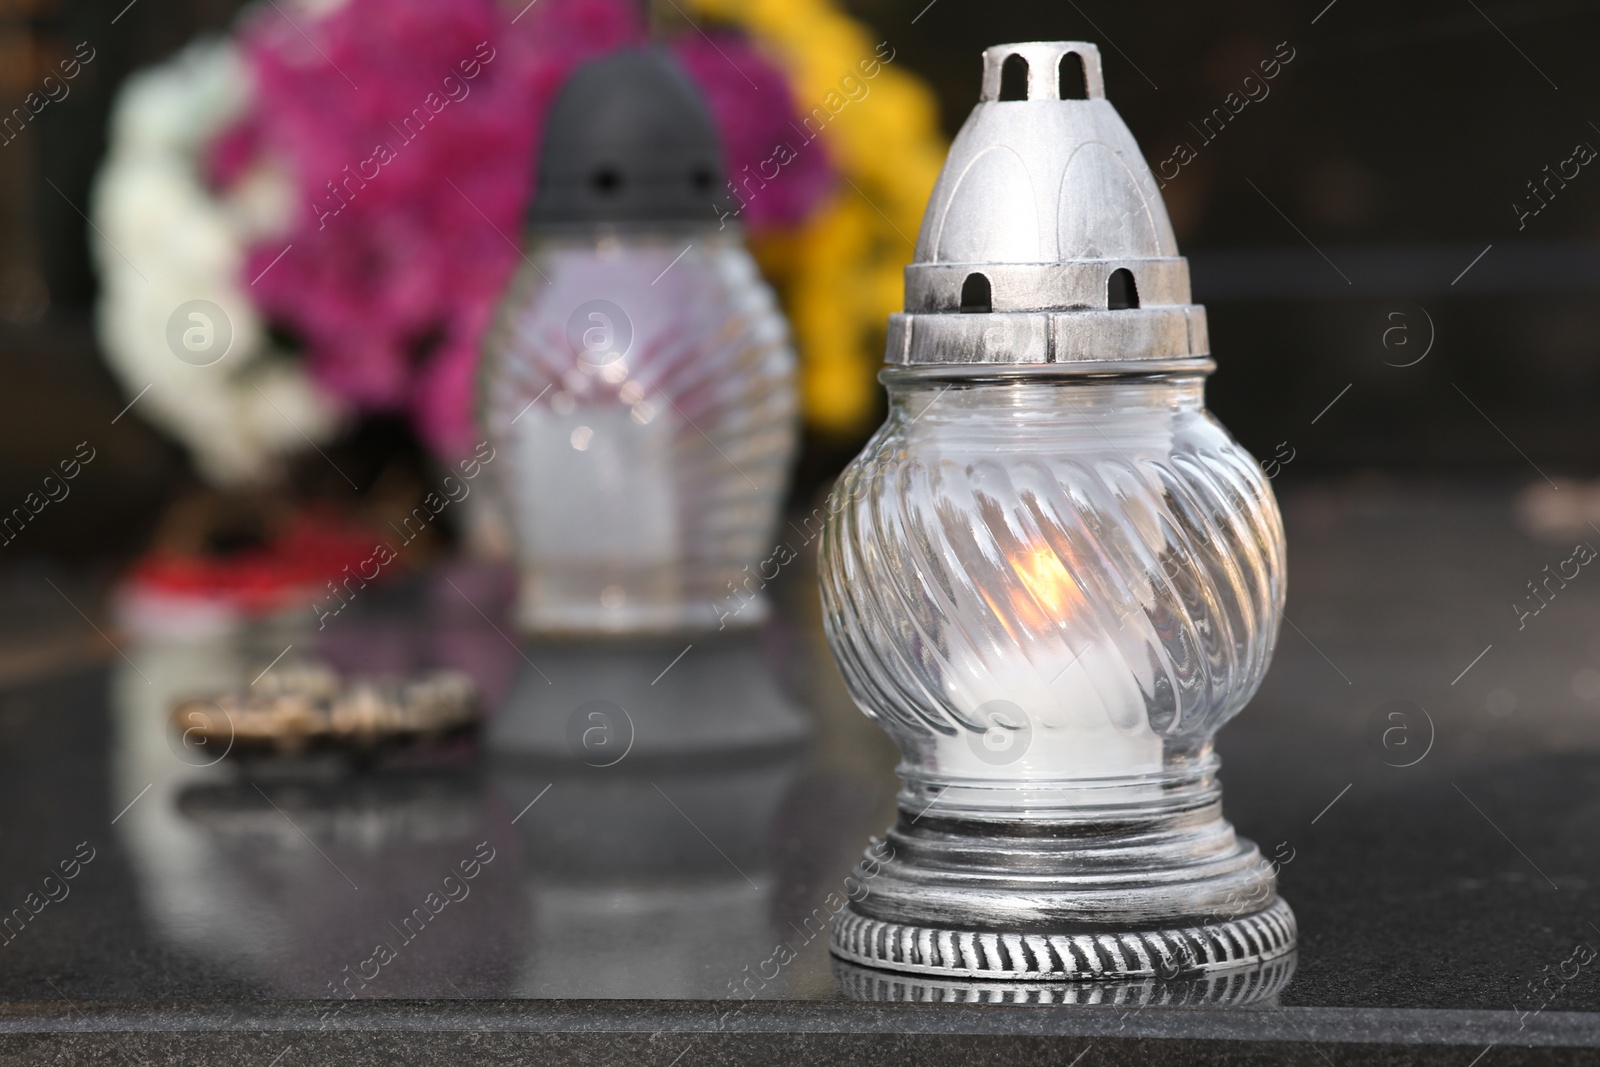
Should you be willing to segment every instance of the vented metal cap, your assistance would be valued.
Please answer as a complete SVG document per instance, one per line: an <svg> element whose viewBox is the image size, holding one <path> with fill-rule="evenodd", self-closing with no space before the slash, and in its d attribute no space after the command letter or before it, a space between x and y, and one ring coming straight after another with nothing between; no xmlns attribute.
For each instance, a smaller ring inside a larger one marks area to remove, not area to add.
<svg viewBox="0 0 1600 1067"><path fill-rule="evenodd" d="M906 312L890 316L886 361L893 367L990 364L1095 366L1130 361L1169 361L1205 357L1209 351L1204 308L1191 303L1189 278L1156 183L1132 135L1104 95L1099 51L1084 42L1038 42L995 46L984 51L982 97L953 142L924 218L914 260L905 270Z"/></svg>
<svg viewBox="0 0 1600 1067"><path fill-rule="evenodd" d="M621 52L580 66L565 83L549 112L540 152L537 187L527 218L531 225L610 222L711 221L716 216L712 206L724 184L724 168L717 128L698 89L672 58L662 51L652 49Z"/></svg>

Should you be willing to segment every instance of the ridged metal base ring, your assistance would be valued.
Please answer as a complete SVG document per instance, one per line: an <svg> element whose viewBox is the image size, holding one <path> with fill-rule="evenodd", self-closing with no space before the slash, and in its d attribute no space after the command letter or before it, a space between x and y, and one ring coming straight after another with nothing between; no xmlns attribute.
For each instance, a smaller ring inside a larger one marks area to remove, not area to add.
<svg viewBox="0 0 1600 1067"><path fill-rule="evenodd" d="M1257 964L1280 956L1295 948L1296 921L1288 904L1276 896L1266 908L1250 915L1185 927L1115 933L1044 934L966 931L875 920L847 908L834 923L831 950L836 956L869 967L915 974L1000 980L1104 980L1153 977L1165 979Z"/></svg>

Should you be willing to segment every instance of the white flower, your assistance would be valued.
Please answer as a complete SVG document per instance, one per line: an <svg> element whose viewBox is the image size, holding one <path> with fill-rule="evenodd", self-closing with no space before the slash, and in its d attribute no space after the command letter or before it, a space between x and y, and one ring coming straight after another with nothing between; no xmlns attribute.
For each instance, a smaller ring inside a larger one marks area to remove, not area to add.
<svg viewBox="0 0 1600 1067"><path fill-rule="evenodd" d="M92 194L93 250L102 278L98 325L102 348L130 398L150 386L135 412L174 435L188 448L204 478L221 485L258 483L276 476L280 459L330 437L342 421L338 403L311 381L298 360L272 347L240 271L249 245L288 228L291 191L287 177L264 166L244 175L227 197L215 196L205 185L200 167L207 144L245 111L252 95L249 74L237 50L225 40L200 40L161 65L128 78L112 112L108 153ZM223 322L205 307L170 324L181 305L204 300L222 310ZM231 344L214 363L205 347L231 332ZM201 344L179 357L169 334Z"/></svg>

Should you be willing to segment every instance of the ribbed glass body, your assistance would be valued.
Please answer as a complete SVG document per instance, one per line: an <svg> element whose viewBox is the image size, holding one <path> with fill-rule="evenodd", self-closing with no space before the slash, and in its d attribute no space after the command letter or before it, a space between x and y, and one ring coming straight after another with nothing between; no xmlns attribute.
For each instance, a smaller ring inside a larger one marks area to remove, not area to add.
<svg viewBox="0 0 1600 1067"><path fill-rule="evenodd" d="M797 444L795 362L786 324L736 231L698 227L604 228L533 236L487 337L481 374L483 420L497 456L494 467L504 494L522 578L518 620L526 631L544 634L657 632L760 622L765 603L751 603L730 620L715 609L768 544Z"/></svg>
<svg viewBox="0 0 1600 1067"><path fill-rule="evenodd" d="M917 811L937 800L940 814L975 818L1070 819L1074 811L1156 810L1190 804L1212 789L1210 739L1255 693L1269 664L1284 596L1284 542L1279 512L1261 469L1204 409L1202 373L1121 377L1000 377L985 380L889 370L890 417L836 486L821 548L822 594L827 635L858 705L893 737L903 753L901 810Z"/></svg>

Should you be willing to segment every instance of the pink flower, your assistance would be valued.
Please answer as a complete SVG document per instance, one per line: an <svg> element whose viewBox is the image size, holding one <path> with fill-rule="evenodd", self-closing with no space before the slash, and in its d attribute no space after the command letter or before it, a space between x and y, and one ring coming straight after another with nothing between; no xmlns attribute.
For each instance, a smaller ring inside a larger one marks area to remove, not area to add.
<svg viewBox="0 0 1600 1067"><path fill-rule="evenodd" d="M743 38L720 32L709 38L694 34L681 37L672 50L706 97L721 134L730 178L745 206L736 217L751 229L797 225L821 199L832 179L832 171L820 141L811 141L795 113L788 85L780 72L757 54Z"/></svg>

